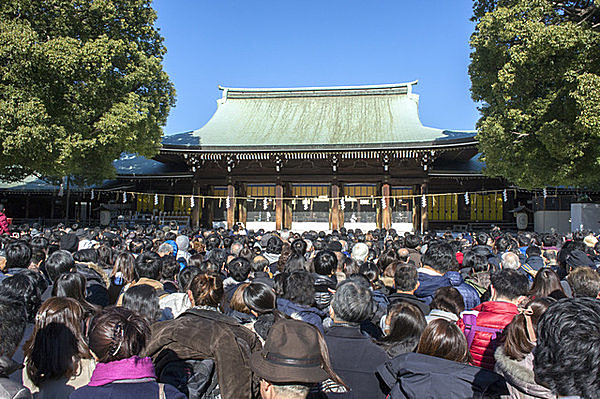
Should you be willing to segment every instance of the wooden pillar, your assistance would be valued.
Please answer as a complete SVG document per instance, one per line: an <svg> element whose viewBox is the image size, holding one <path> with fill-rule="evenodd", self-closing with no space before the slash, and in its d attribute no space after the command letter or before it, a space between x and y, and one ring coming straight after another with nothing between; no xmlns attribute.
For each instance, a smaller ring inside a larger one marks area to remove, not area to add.
<svg viewBox="0 0 600 399"><path fill-rule="evenodd" d="M275 200L276 222L276 230L279 231L284 228L284 223L283 194L283 187L281 183L277 182L275 189Z"/></svg>
<svg viewBox="0 0 600 399"><path fill-rule="evenodd" d="M332 202L330 212L330 230L339 230L340 226L340 202L339 204L340 191L338 183L334 182L331 186L331 192Z"/></svg>
<svg viewBox="0 0 600 399"><path fill-rule="evenodd" d="M284 229L292 229L293 215L292 205L291 200L284 200ZM292 198L292 185L288 183L284 185L284 197L288 198Z"/></svg>
<svg viewBox="0 0 600 399"><path fill-rule="evenodd" d="M382 212L382 228L386 229L390 229L392 225L392 211L390 207L391 203L390 202L390 185L387 183L382 184L381 194L383 198L381 202ZM385 208L383 205L385 202Z"/></svg>
<svg viewBox="0 0 600 399"><path fill-rule="evenodd" d="M428 222L427 206L423 207L422 205L421 210L421 233L424 233L429 229ZM427 194L427 183L422 183L421 186L421 194Z"/></svg>
<svg viewBox="0 0 600 399"><path fill-rule="evenodd" d="M201 202L199 198L195 197L194 200L195 206L191 210L191 225L194 229L199 227L202 211L202 206ZM192 196L196 196L196 195L200 194L200 189L199 185L197 181L192 181Z"/></svg>
<svg viewBox="0 0 600 399"><path fill-rule="evenodd" d="M235 186L230 182L227 186L227 195L229 199L229 208L227 208L227 229L231 229L235 223L235 212L236 208L235 191Z"/></svg>
<svg viewBox="0 0 600 399"><path fill-rule="evenodd" d="M244 227L246 227L247 219L247 203L246 199L241 199L238 203L238 221L243 224ZM246 197L247 195L247 189L246 184L240 184L238 190L242 197Z"/></svg>
<svg viewBox="0 0 600 399"><path fill-rule="evenodd" d="M214 219L214 199L203 198L199 200L198 206L202 207L202 211L200 217L200 223L203 228L212 228L212 224ZM201 191L201 193L208 196L212 196L214 194L211 186L204 186Z"/></svg>

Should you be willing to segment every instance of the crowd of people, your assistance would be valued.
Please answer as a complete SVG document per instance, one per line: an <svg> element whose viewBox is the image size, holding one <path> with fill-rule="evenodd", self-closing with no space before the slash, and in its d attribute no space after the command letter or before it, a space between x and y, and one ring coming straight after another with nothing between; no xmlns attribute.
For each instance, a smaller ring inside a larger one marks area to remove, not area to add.
<svg viewBox="0 0 600 399"><path fill-rule="evenodd" d="M450 234L399 234L393 230L341 230L331 232L249 231L238 225L230 229L192 230L172 222L167 226L97 227L23 225L0 237L0 398L204 398L208 399L279 398L600 398L600 282L600 242L592 233L552 234L489 232Z"/></svg>

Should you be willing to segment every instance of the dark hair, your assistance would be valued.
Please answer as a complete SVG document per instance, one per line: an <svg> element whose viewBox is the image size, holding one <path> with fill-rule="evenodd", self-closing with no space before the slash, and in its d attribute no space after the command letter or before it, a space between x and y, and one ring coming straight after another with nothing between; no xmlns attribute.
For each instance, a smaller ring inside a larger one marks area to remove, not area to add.
<svg viewBox="0 0 600 399"><path fill-rule="evenodd" d="M191 291L195 306L208 306L217 307L221 302L224 292L223 285L221 279L218 275L208 274L197 274L192 280L188 289Z"/></svg>
<svg viewBox="0 0 600 399"><path fill-rule="evenodd" d="M136 254L140 254L143 252L144 248L144 241L138 238L134 238L129 244L128 248L130 252Z"/></svg>
<svg viewBox="0 0 600 399"><path fill-rule="evenodd" d="M167 255L162 258L161 278L164 280L173 280L175 276L179 272L180 268L180 263L172 256Z"/></svg>
<svg viewBox="0 0 600 399"><path fill-rule="evenodd" d="M405 292L414 290L416 288L418 281L418 273L416 267L408 265L399 264L396 268L394 275L394 279L395 289L398 291L403 291Z"/></svg>
<svg viewBox="0 0 600 399"><path fill-rule="evenodd" d="M424 330L421 336L417 349L417 353L421 353L427 355L441 358L462 363L469 363L471 358L466 338L464 334L456 324L443 319L435 319L430 322Z"/></svg>
<svg viewBox="0 0 600 399"><path fill-rule="evenodd" d="M462 266L465 268L469 268L469 272L473 274L489 271L489 266L488 259L484 254L480 254L473 250L471 250L465 254L463 258L463 262Z"/></svg>
<svg viewBox="0 0 600 399"><path fill-rule="evenodd" d="M301 270L297 270L290 273L289 274L286 280L283 298L290 300L290 301L301 305L310 306L314 304L315 289L314 284L314 279L309 272Z"/></svg>
<svg viewBox="0 0 600 399"><path fill-rule="evenodd" d="M294 240L291 244L293 250L297 253L303 256L306 252L307 248L307 244L304 240L300 239L296 239L298 240Z"/></svg>
<svg viewBox="0 0 600 399"><path fill-rule="evenodd" d="M531 318L534 335L536 332L538 323L541 317L551 304L557 301L551 297L543 298L539 297L527 303L524 308L524 312L531 312L531 314L520 313L514 316L510 324L506 327L505 332L504 353L511 359L519 361L523 360L527 354L531 353L535 345L536 337L530 337L528 332L527 323L527 318Z"/></svg>
<svg viewBox="0 0 600 399"><path fill-rule="evenodd" d="M568 282L573 291L573 296L578 297L587 297L596 298L600 293L600 274L585 265L581 267L578 267L571 271L567 277Z"/></svg>
<svg viewBox="0 0 600 399"><path fill-rule="evenodd" d="M133 311L142 316L151 324L160 319L162 313L159 304L159 298L158 294L154 288L146 284L140 284L129 287L124 293L123 296L122 306Z"/></svg>
<svg viewBox="0 0 600 399"><path fill-rule="evenodd" d="M28 321L33 322L36 313L42 302L41 299L41 294L34 281L32 278L23 272L6 278L0 283L0 297L9 297L19 301L25 305Z"/></svg>
<svg viewBox="0 0 600 399"><path fill-rule="evenodd" d="M301 255L293 251L292 252L285 262L284 271L291 273L295 271L306 271L306 259Z"/></svg>
<svg viewBox="0 0 600 399"><path fill-rule="evenodd" d="M380 271L378 267L378 266L371 262L365 262L359 266L359 273L365 276L371 283L372 284L378 280Z"/></svg>
<svg viewBox="0 0 600 399"><path fill-rule="evenodd" d="M12 242L7 245L5 249L6 267L9 268L27 268L30 264L32 252L30 245L26 242L22 240L17 240L19 241Z"/></svg>
<svg viewBox="0 0 600 399"><path fill-rule="evenodd" d="M598 326L600 325L600 301L590 298L567 298L556 302L550 306L538 322L537 339L536 346L533 351L534 357L534 370L536 382L547 387L555 394L559 396L579 396L583 398L595 398L600 397L600 347L598 343L600 339Z"/></svg>
<svg viewBox="0 0 600 399"><path fill-rule="evenodd" d="M25 307L21 301L8 297L0 297L0 356L12 357L19 345L23 337L27 322L27 313Z"/></svg>
<svg viewBox="0 0 600 399"><path fill-rule="evenodd" d="M124 359L138 355L143 352L150 335L150 329L147 321L141 316L129 309L122 307L107 307L94 318L90 325L90 331L88 335L89 343L89 347L97 357L98 362L105 363Z"/></svg>
<svg viewBox="0 0 600 399"><path fill-rule="evenodd" d="M383 270L388 266L393 263L399 260L400 260L398 254L394 249L390 248L382 253L378 260L377 266L382 270Z"/></svg>
<svg viewBox="0 0 600 399"><path fill-rule="evenodd" d="M316 255L313 260L313 264L315 272L320 275L328 276L332 274L337 268L338 260L336 255L332 251L326 250L320 250Z"/></svg>
<svg viewBox="0 0 600 399"><path fill-rule="evenodd" d="M367 283L366 287L355 281L347 279L339 284L331 300L331 304L335 317L339 321L349 323L359 323L369 318L372 311L372 295Z"/></svg>
<svg viewBox="0 0 600 399"><path fill-rule="evenodd" d="M260 272L264 271L265 267L269 267L269 262L265 257L261 256L255 256L252 260L251 267L253 272Z"/></svg>
<svg viewBox="0 0 600 399"><path fill-rule="evenodd" d="M455 253L450 244L443 242L433 242L428 245L427 250L421 260L422 264L430 267L442 274L454 269L456 262Z"/></svg>
<svg viewBox="0 0 600 399"><path fill-rule="evenodd" d="M135 257L131 254L127 252L122 252L117 255L115 260L113 268L110 275L111 278L120 272L125 283L132 283L135 279L134 267L135 263Z"/></svg>
<svg viewBox="0 0 600 399"><path fill-rule="evenodd" d="M566 297L564 290L560 282L560 279L556 273L551 268L542 268L537 273L534 279L533 284L529 292L529 295L536 298L540 298L550 296L554 297L556 299L560 299Z"/></svg>
<svg viewBox="0 0 600 399"><path fill-rule="evenodd" d="M80 360L91 357L82 332L82 323L84 312L83 308L75 299L64 297L51 297L41 306L36 316L34 329L32 335L24 345L24 354L27 359L27 373L32 382L39 387L44 381L57 379L63 377L69 378L77 374Z"/></svg>
<svg viewBox="0 0 600 399"><path fill-rule="evenodd" d="M458 316L465 310L464 300L462 296L459 291L455 288L450 286L441 287L436 290L434 297L430 305L430 309L436 309L452 313Z"/></svg>
<svg viewBox="0 0 600 399"><path fill-rule="evenodd" d="M179 292L185 292L189 289L189 285L194 277L199 274L201 274L201 268L194 266L188 266L183 269L178 273L177 280L179 287Z"/></svg>
<svg viewBox="0 0 600 399"><path fill-rule="evenodd" d="M509 269L502 269L491 274L491 284L499 295L510 300L516 299L522 295L526 295L528 287L528 278L517 270Z"/></svg>
<svg viewBox="0 0 600 399"><path fill-rule="evenodd" d="M75 265L74 260L72 256L68 251L64 250L57 250L51 254L48 258L45 263L45 268L48 275L49 279L53 282L63 273L74 269Z"/></svg>
<svg viewBox="0 0 600 399"><path fill-rule="evenodd" d="M267 253L276 254L281 254L282 247L283 245L283 241L279 238L275 236L271 236L273 237L270 237L267 243L266 250Z"/></svg>
<svg viewBox="0 0 600 399"><path fill-rule="evenodd" d="M89 263L87 262L94 263L98 263L98 252L96 249L92 248L86 248L88 249L84 249L76 251L73 255L74 260L78 262Z"/></svg>
<svg viewBox="0 0 600 399"><path fill-rule="evenodd" d="M419 236L411 234L410 234L405 237L405 244L406 248L413 249L417 247L421 244L421 240Z"/></svg>
<svg viewBox="0 0 600 399"><path fill-rule="evenodd" d="M247 286L243 292L243 301L249 309L259 314L262 314L270 312L276 308L276 296L274 291L267 284L259 282L252 282Z"/></svg>
<svg viewBox="0 0 600 399"><path fill-rule="evenodd" d="M534 256L541 256L542 252L540 247L532 245L529 245L526 251L526 253L527 257Z"/></svg>
<svg viewBox="0 0 600 399"><path fill-rule="evenodd" d="M136 280L139 280L141 278L146 278L156 280L160 279L162 264L162 260L160 256L155 252L147 251L138 256L135 262L134 269L134 275Z"/></svg>
<svg viewBox="0 0 600 399"><path fill-rule="evenodd" d="M245 258L237 257L232 260L227 264L227 268L229 272L229 274L235 281L240 282L244 282L248 277L251 269L251 265L249 261Z"/></svg>
<svg viewBox="0 0 600 399"><path fill-rule="evenodd" d="M389 321L389 333L379 341L385 346L396 346L401 345L402 347L399 351L403 353L415 351L419 342L421 335L427 324L425 317L422 312L417 306L407 302L400 302L389 306L387 314L387 318Z"/></svg>

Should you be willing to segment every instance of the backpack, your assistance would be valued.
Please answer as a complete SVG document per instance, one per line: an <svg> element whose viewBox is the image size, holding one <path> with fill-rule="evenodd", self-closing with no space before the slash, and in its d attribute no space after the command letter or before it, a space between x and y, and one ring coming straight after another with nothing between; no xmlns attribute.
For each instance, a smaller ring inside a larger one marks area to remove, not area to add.
<svg viewBox="0 0 600 399"><path fill-rule="evenodd" d="M190 359L188 360L180 360L169 362L160 370L157 380L162 383L168 383L176 388L190 399L221 399L215 364L213 360L209 359L199 360Z"/></svg>
<svg viewBox="0 0 600 399"><path fill-rule="evenodd" d="M464 333L466 337L469 349L470 349L475 336L477 332L487 332L492 334L491 341L494 350L497 348L498 344L497 340L503 332L503 329L489 327L477 326L477 314L464 312L462 318L464 325Z"/></svg>

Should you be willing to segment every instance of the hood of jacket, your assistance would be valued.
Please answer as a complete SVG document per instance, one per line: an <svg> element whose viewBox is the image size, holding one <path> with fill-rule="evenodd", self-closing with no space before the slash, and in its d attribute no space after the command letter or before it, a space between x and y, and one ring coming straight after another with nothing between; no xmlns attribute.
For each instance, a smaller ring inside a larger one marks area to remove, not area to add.
<svg viewBox="0 0 600 399"><path fill-rule="evenodd" d="M459 286L464 283L464 280L459 271L449 271L445 273L445 275L450 281L453 287L455 287Z"/></svg>
<svg viewBox="0 0 600 399"><path fill-rule="evenodd" d="M0 377L7 377L16 371L24 367L23 366L23 365L6 356L0 356Z"/></svg>
<svg viewBox="0 0 600 399"><path fill-rule="evenodd" d="M536 383L534 378L533 363L533 353L529 353L523 360L519 361L509 358L504 352L503 345L497 348L494 356L496 360L495 371L499 374L503 376L508 384L514 387L519 391L536 398L555 398L556 396L548 389Z"/></svg>
<svg viewBox="0 0 600 399"><path fill-rule="evenodd" d="M441 287L451 286L452 284L449 278L445 276L439 275L432 275L419 272L418 276L420 284L418 288L414 294L417 298L424 300L428 304L430 304L432 300L436 290Z"/></svg>
<svg viewBox="0 0 600 399"><path fill-rule="evenodd" d="M416 353L404 353L376 368L377 372L391 391L389 396L391 399L433 397L448 398L459 398L478 397L475 393L492 395L509 394L503 378L498 374L481 368L444 359Z"/></svg>

